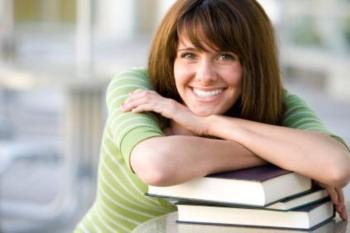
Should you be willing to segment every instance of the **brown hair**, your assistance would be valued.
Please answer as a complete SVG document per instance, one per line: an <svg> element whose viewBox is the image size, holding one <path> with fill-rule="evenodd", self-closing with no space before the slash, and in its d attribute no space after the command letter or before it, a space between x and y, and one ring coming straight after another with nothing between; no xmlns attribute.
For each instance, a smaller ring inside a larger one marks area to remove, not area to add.
<svg viewBox="0 0 350 233"><path fill-rule="evenodd" d="M148 67L151 82L156 91L163 96L182 102L176 89L173 70L180 33L185 33L196 47L202 50L211 45L223 51L231 51L238 55L243 68L242 89L242 95L226 114L256 121L272 124L277 124L281 121L282 109L282 87L276 45L272 26L268 17L260 5L254 0L177 0L163 19L154 38L150 51Z"/></svg>

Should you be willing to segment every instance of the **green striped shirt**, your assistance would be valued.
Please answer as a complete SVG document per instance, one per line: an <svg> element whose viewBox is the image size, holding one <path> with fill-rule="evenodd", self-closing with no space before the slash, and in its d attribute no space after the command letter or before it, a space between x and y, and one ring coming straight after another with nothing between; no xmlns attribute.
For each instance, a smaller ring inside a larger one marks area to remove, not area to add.
<svg viewBox="0 0 350 233"><path fill-rule="evenodd" d="M108 116L102 141L98 177L98 189L96 199L93 205L83 219L76 228L75 232L118 232L122 233L130 232L138 225L147 220L155 217L175 210L174 206L164 200L156 198L152 198L144 195L147 189L147 185L140 180L132 171L129 162L129 157L134 146L143 140L151 137L162 136L163 134L155 118L150 114L145 113L139 114L129 113L125 113L121 111L121 105L126 100L128 93L136 89L151 89L146 70L135 68L117 75L113 78L108 87L106 95L106 99L108 110ZM313 130L328 133L318 118L306 105L299 97L289 94L285 91L284 101L287 107L284 116L283 125L289 127L297 128L307 130Z"/></svg>

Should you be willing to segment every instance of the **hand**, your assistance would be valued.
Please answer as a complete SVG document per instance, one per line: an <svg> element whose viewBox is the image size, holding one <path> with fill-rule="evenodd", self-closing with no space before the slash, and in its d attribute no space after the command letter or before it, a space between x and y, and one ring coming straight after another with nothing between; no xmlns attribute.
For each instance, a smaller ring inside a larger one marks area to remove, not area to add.
<svg viewBox="0 0 350 233"><path fill-rule="evenodd" d="M333 187L331 186L320 183L318 183L320 186L326 189L332 201L335 206L336 212L338 213L342 220L347 221L348 217L347 212L347 207L346 209L344 194L342 188Z"/></svg>
<svg viewBox="0 0 350 233"><path fill-rule="evenodd" d="M342 220L347 221L348 217L347 210L345 203L344 193L343 192L342 188L329 187L325 187L328 192L333 203L334 203L336 210L337 214L338 213Z"/></svg>
<svg viewBox="0 0 350 233"><path fill-rule="evenodd" d="M179 103L172 99L163 97L154 91L144 90L138 89L130 94L125 102L122 107L123 111L127 112L130 111L134 113L145 112L152 111L161 114L161 115L174 121L181 126L191 131L195 135L205 135L206 131L205 117L201 117L197 116L190 111L187 107Z"/></svg>

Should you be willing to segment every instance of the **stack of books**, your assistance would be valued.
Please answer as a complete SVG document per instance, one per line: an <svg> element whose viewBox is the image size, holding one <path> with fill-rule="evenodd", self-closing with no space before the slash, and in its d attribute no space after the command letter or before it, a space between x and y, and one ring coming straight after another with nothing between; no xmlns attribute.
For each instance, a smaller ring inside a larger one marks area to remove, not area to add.
<svg viewBox="0 0 350 233"><path fill-rule="evenodd" d="M333 218L335 213L332 202L330 200L326 191L318 187L313 187L311 179L290 171L285 170L272 165L266 165L257 167L229 172L214 174L177 185L164 187L150 186L146 195L167 198L175 199L178 210L178 222L183 223L214 224L233 225L257 227L278 228L310 230L314 229Z"/></svg>

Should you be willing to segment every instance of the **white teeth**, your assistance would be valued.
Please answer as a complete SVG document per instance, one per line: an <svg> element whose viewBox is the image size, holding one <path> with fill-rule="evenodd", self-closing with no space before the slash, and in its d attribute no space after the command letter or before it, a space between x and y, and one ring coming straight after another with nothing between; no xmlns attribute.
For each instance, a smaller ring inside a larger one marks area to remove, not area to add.
<svg viewBox="0 0 350 233"><path fill-rule="evenodd" d="M223 89L219 89L208 91L201 90L199 89L193 88L193 92L199 97L210 97L220 95L218 94L222 93Z"/></svg>

